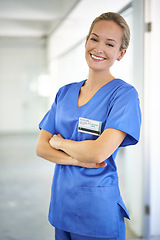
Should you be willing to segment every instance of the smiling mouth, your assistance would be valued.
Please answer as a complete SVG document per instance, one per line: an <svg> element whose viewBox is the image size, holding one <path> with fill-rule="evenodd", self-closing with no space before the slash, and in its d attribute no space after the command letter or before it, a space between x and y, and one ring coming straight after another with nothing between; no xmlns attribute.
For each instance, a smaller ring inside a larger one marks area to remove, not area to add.
<svg viewBox="0 0 160 240"><path fill-rule="evenodd" d="M90 54L93 59L96 60L103 61L107 59L103 57L99 57L92 54Z"/></svg>

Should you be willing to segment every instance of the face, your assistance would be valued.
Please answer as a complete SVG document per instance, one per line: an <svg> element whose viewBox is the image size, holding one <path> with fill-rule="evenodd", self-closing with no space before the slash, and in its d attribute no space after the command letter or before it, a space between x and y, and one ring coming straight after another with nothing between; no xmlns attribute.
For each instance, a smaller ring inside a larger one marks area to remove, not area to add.
<svg viewBox="0 0 160 240"><path fill-rule="evenodd" d="M122 42L123 31L119 25L112 21L101 20L95 24L93 28L90 36L85 45L86 49L85 55L88 66L93 70L100 71L108 71L112 65L113 65L116 60L120 60L124 55L126 51L127 50L124 50L120 51L120 49Z"/></svg>

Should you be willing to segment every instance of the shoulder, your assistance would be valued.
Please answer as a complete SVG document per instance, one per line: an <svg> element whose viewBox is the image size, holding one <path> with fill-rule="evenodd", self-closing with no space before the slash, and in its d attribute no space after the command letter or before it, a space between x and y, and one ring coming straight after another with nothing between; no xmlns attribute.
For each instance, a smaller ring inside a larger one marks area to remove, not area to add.
<svg viewBox="0 0 160 240"><path fill-rule="evenodd" d="M117 90L120 89L127 90L132 89L136 90L134 86L127 82L121 79L115 79L115 88L117 88Z"/></svg>
<svg viewBox="0 0 160 240"><path fill-rule="evenodd" d="M128 83L121 79L116 79L115 87L114 90L112 98L113 97L117 97L128 96L128 98L136 97L136 98L138 97L138 93L135 87L132 85Z"/></svg>
<svg viewBox="0 0 160 240"><path fill-rule="evenodd" d="M61 87L60 86L58 93L65 92L69 90L74 89L76 87L77 87L83 83L85 81L80 81L82 82L73 82L65 85Z"/></svg>
<svg viewBox="0 0 160 240"><path fill-rule="evenodd" d="M72 87L73 86L77 85L79 83L77 82L73 82L62 86L61 88L60 86L60 90L64 90L65 89L66 90Z"/></svg>
<svg viewBox="0 0 160 240"><path fill-rule="evenodd" d="M59 89L56 95L56 101L59 100L64 99L65 96L69 96L73 95L76 91L76 89L80 88L83 83L85 80L84 80L80 82L75 82L67 84L59 88Z"/></svg>
<svg viewBox="0 0 160 240"><path fill-rule="evenodd" d="M123 107L127 106L131 105L130 106L139 104L139 98L138 93L135 87L132 85L120 79L116 79L116 81L114 81L114 87L111 94L110 101L110 107L113 107L114 105L120 107L124 106Z"/></svg>

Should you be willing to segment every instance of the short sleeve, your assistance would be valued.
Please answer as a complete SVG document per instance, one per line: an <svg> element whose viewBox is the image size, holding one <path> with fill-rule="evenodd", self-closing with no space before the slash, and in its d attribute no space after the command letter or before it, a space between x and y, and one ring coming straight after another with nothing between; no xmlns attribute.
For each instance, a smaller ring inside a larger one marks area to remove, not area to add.
<svg viewBox="0 0 160 240"><path fill-rule="evenodd" d="M137 90L133 87L129 87L131 88L123 88L118 90L114 95L114 96L111 101L108 114L106 123L104 128L106 129L108 128L112 128L120 130L126 133L128 133L127 134L124 140L119 147L123 147L136 144L139 140L140 135L141 117L141 113L139 100Z"/></svg>
<svg viewBox="0 0 160 240"><path fill-rule="evenodd" d="M54 135L55 133L56 135L55 128L55 121L56 111L57 101L59 93L59 91L56 96L55 100L51 107L51 108L46 114L43 118L39 125L39 126L40 131L42 129L47 131Z"/></svg>

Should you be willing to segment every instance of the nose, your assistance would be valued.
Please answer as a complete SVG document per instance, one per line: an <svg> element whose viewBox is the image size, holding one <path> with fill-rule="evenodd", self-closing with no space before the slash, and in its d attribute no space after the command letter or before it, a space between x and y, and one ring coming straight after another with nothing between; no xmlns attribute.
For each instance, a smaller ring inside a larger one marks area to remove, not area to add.
<svg viewBox="0 0 160 240"><path fill-rule="evenodd" d="M99 41L95 47L95 49L94 49L96 53L103 53L104 51L104 47L103 43L100 42Z"/></svg>

